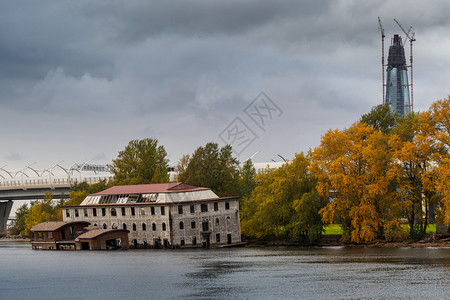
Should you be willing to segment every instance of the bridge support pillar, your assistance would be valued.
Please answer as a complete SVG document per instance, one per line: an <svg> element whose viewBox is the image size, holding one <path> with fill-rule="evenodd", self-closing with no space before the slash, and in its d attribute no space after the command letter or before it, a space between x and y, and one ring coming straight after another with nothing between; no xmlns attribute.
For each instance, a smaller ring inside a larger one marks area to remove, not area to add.
<svg viewBox="0 0 450 300"><path fill-rule="evenodd" d="M9 217L12 207L13 203L14 202L10 200L5 202L0 202L0 236L2 236L6 235L7 231L7 221Z"/></svg>

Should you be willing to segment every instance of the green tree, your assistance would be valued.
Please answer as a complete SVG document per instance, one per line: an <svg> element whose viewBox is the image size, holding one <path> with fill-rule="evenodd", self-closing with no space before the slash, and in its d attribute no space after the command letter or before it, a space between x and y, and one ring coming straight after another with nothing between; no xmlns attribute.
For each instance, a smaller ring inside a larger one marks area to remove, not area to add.
<svg viewBox="0 0 450 300"><path fill-rule="evenodd" d="M397 114L396 114L390 110L389 106L381 104L373 107L369 113L362 115L361 122L365 123L371 126L376 130L383 132L384 134L388 134L396 124Z"/></svg>
<svg viewBox="0 0 450 300"><path fill-rule="evenodd" d="M240 169L240 194L238 194L242 197L249 197L252 192L255 188L256 187L256 183L255 179L256 171L252 162L249 158L242 166Z"/></svg>
<svg viewBox="0 0 450 300"><path fill-rule="evenodd" d="M239 196L239 163L237 159L232 156L232 147L229 145L219 148L217 143L208 143L203 147L197 148L190 158L187 167L183 168L179 163L177 170L181 171L178 175L178 181L197 186L210 188L213 191L220 196Z"/></svg>
<svg viewBox="0 0 450 300"><path fill-rule="evenodd" d="M284 238L305 239L314 240L320 237L323 224L318 212L325 204L322 198L318 196L315 190L315 180L310 174L308 170L310 161L303 153L296 155L292 162L285 163L282 167L275 169L268 169L256 175L256 187L249 198L244 201L241 214L241 228L244 235L257 238Z"/></svg>
<svg viewBox="0 0 450 300"><path fill-rule="evenodd" d="M160 183L169 182L168 167L169 169L166 150L163 145L158 146L158 141L155 139L146 139L138 140L131 140L124 150L120 151L118 157L114 160L110 168L114 175L113 184L116 185L137 184Z"/></svg>
<svg viewBox="0 0 450 300"><path fill-rule="evenodd" d="M25 219L27 212L28 214L29 207L28 209L28 204L23 204L16 210L15 219L12 224L12 226L10 230L11 234L15 235L19 235L25 228Z"/></svg>

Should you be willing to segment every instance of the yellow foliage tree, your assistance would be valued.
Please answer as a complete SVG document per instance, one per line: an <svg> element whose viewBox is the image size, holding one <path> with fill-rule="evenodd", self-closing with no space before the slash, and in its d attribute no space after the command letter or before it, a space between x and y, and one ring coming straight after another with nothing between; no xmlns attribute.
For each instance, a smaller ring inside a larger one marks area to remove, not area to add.
<svg viewBox="0 0 450 300"><path fill-rule="evenodd" d="M311 171L318 179L318 193L325 197L331 197L332 201L320 211L324 222L331 223L339 216L343 230L343 240L359 243L372 241L378 237L383 237L385 228L390 225L391 229L399 228L397 218L400 210L395 206L395 195L392 188L392 175L390 171L392 163L392 156L388 146L388 138L383 133L364 123L357 122L346 130L330 130L322 137L320 146L313 152Z"/></svg>

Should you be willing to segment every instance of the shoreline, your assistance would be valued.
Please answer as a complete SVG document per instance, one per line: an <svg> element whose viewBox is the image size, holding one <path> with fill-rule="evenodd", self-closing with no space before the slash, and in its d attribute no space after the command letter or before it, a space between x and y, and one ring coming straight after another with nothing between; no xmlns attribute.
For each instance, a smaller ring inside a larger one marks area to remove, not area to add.
<svg viewBox="0 0 450 300"><path fill-rule="evenodd" d="M249 242L243 247L252 247L256 248L261 247L261 248L268 247L355 247L359 248L363 247L372 248L397 248L401 247L418 248L450 248L450 239L436 240L428 239L415 242L408 241L398 242L389 242L379 241L369 244L349 244L341 243L337 238L332 242L328 241L325 243L309 244L299 243L284 241L255 241ZM0 242L24 242L31 243L31 238L0 237Z"/></svg>

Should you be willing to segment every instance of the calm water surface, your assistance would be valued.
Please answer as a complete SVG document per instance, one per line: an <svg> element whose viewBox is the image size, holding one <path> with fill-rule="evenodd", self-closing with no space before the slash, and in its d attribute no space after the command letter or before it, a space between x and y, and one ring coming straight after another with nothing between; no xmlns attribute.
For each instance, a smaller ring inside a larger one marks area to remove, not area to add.
<svg viewBox="0 0 450 300"><path fill-rule="evenodd" d="M0 242L0 299L180 299L381 299L450 299L450 249L438 248L405 248L387 249L334 247L326 248L249 248L194 250L134 250L110 252L96 251L33 251L28 243Z"/></svg>

